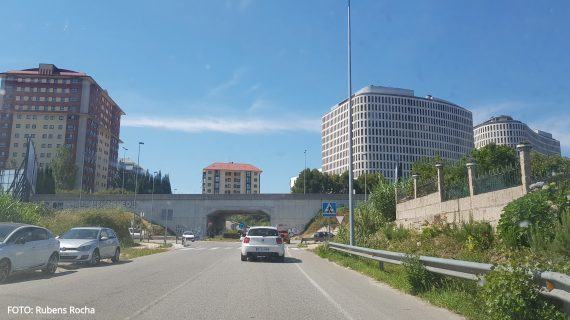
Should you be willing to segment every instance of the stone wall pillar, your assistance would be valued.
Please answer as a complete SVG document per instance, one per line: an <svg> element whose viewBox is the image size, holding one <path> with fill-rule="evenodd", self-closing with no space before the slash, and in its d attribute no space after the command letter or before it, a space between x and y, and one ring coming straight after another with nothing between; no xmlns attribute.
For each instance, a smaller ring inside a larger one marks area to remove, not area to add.
<svg viewBox="0 0 570 320"><path fill-rule="evenodd" d="M475 164L474 162L470 162L466 164L467 168L468 178L468 183L470 195L471 197L475 195L474 180L474 170Z"/></svg>
<svg viewBox="0 0 570 320"><path fill-rule="evenodd" d="M443 165L442 163L438 163L435 165L437 169L437 176L438 182L437 180L438 186L438 191L440 202L443 202L444 200L444 186Z"/></svg>
<svg viewBox="0 0 570 320"><path fill-rule="evenodd" d="M521 179L523 191L526 195L530 189L531 179L530 155L531 145L526 142L522 142L516 147L519 152L519 156L521 175Z"/></svg>
<svg viewBox="0 0 570 320"><path fill-rule="evenodd" d="M412 175L413 183L413 194L415 200L417 197L417 184L419 175L415 174Z"/></svg>

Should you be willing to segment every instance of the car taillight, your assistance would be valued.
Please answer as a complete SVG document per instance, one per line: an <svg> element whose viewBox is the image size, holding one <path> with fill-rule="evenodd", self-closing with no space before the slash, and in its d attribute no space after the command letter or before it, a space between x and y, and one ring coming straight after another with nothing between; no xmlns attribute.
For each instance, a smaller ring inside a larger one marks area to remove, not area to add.
<svg viewBox="0 0 570 320"><path fill-rule="evenodd" d="M283 243L283 239L281 237L277 237L276 239L276 243L278 244L282 244Z"/></svg>
<svg viewBox="0 0 570 320"><path fill-rule="evenodd" d="M243 244L244 243L246 244L250 242L250 238L249 237L245 237L243 240Z"/></svg>

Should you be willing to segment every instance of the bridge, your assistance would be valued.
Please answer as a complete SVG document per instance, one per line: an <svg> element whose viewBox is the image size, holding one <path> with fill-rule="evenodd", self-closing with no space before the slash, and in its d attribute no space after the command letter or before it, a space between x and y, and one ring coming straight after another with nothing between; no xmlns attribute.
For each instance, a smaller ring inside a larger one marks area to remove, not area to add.
<svg viewBox="0 0 570 320"><path fill-rule="evenodd" d="M40 202L53 209L108 208L122 208L140 215L153 222L165 226L172 230L181 229L194 231L199 235L205 235L209 227L215 226L219 230L221 225L227 216L235 214L264 214L268 216L272 225L284 224L288 227L303 230L306 224L321 210L322 202L336 201L339 206L348 206L348 196L340 194L221 194L214 195L198 194L157 194L153 196L148 194L138 194L135 202L134 195L109 195L99 196L84 194L80 202L78 195L34 195L31 200L35 202ZM363 195L354 195L354 205L364 200Z"/></svg>

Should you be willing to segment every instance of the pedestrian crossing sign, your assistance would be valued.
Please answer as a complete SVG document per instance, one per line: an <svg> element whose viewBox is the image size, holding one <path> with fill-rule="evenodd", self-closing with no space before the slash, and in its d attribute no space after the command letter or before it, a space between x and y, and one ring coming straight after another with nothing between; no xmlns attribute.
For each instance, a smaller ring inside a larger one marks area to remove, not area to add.
<svg viewBox="0 0 570 320"><path fill-rule="evenodd" d="M323 201L322 206L323 217L335 217L337 209L336 202L324 202Z"/></svg>

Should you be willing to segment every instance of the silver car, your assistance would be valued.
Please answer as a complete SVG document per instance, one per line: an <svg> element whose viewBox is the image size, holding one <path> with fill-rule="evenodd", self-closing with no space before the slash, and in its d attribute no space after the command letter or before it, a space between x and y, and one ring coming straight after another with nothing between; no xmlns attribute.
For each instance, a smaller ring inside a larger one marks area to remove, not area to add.
<svg viewBox="0 0 570 320"><path fill-rule="evenodd" d="M119 262L120 252L120 244L115 232L112 229L99 227L82 227L80 228L73 228L59 236L60 246L59 254L62 262L72 262L77 263L82 262L86 262L92 265L97 265L101 259L110 259L114 263Z"/></svg>
<svg viewBox="0 0 570 320"><path fill-rule="evenodd" d="M0 283L6 280L12 273L31 270L37 270L41 269L45 274L52 274L56 272L59 259L59 242L48 229L30 225L13 223L0 223Z"/></svg>

